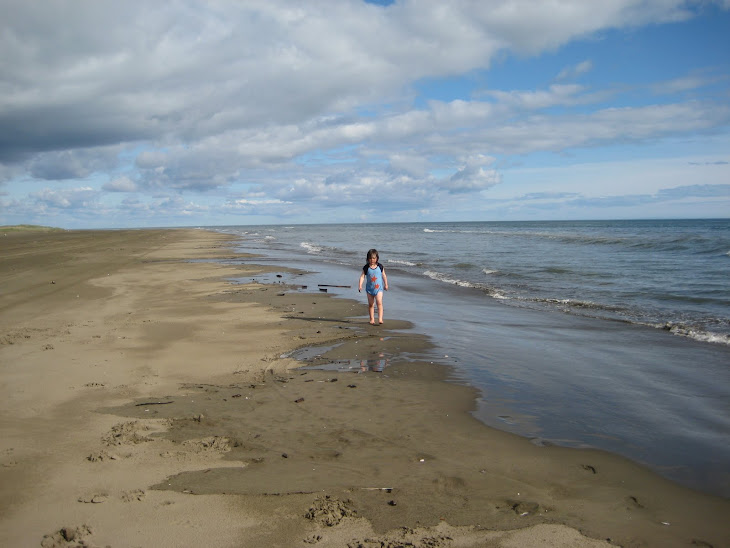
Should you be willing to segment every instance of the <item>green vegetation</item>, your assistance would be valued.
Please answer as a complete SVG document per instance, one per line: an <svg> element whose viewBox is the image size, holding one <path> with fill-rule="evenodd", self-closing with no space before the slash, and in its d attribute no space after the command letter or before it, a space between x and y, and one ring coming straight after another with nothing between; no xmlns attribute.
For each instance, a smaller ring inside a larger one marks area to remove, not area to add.
<svg viewBox="0 0 730 548"><path fill-rule="evenodd" d="M61 228L49 227L37 225L27 225L24 224L20 225L0 226L0 233L19 232L48 232L65 231Z"/></svg>

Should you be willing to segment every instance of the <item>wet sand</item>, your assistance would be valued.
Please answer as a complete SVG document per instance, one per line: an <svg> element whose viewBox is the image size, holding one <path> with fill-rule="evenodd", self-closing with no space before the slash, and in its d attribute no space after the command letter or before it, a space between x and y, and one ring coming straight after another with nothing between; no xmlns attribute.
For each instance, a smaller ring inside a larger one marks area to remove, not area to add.
<svg viewBox="0 0 730 548"><path fill-rule="evenodd" d="M9 233L1 239L0 270L0 546L432 546L730 546L730 501L682 488L626 460L602 452L537 446L525 439L486 427L472 417L475 393L469 388L452 382L447 368L413 358L429 346L428 338L409 329L405 319L388 320L383 327L369 326L364 303L334 298L316 289L297 287L295 271L273 284L259 283L264 268L194 260L233 257L227 236L199 230L143 230ZM363 369L349 372L302 370L298 361L284 356L299 347L334 346L319 362L363 360ZM371 370L382 354L395 356L383 371ZM249 283L231 284L230 278L246 279Z"/></svg>

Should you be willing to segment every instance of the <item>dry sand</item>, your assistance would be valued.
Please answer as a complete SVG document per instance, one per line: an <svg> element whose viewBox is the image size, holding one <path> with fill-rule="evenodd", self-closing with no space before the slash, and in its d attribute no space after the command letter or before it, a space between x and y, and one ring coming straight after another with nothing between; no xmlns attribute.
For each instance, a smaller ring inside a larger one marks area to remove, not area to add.
<svg viewBox="0 0 730 548"><path fill-rule="evenodd" d="M382 372L344 373L296 369L302 364L281 355L302 346L341 342L324 360L377 359L381 352L410 355L428 347L428 339L408 331L406 321L389 321L382 328L367 325L365 304L295 287L296 274L276 285L255 282L262 268L188 260L231 257L227 236L200 230L141 230L135 231L14 232L0 237L0 546L47 546L395 547L680 546L730 546L730 501L683 489L623 459L600 452L536 446L524 439L488 428L471 417L474 392L448 380L448 369L426 362L396 360ZM231 277L249 281L234 286Z"/></svg>

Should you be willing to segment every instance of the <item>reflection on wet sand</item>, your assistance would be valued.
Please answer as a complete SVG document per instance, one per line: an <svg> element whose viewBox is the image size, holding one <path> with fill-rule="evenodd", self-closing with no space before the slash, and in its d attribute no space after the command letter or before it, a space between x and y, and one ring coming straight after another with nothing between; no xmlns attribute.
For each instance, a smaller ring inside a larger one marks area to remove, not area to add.
<svg viewBox="0 0 730 548"><path fill-rule="evenodd" d="M381 353L377 358L363 359L359 358L346 360L338 360L331 362L314 365L309 365L301 368L305 370L318 370L344 372L364 373L369 371L382 373L386 367L390 365L390 359Z"/></svg>
<svg viewBox="0 0 730 548"><path fill-rule="evenodd" d="M383 372L384 368L388 365L388 359L381 353L377 359L360 360L360 369L363 373L369 370L375 372Z"/></svg>

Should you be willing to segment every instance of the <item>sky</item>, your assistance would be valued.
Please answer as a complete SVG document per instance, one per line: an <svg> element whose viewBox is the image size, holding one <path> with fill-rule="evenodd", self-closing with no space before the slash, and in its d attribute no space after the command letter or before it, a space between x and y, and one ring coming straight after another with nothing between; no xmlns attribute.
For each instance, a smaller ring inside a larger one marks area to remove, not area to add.
<svg viewBox="0 0 730 548"><path fill-rule="evenodd" d="M372 2L362 0L58 1L0 0L0 225L35 224L68 228L101 228L278 224L730 217L730 0L404 0Z"/></svg>

